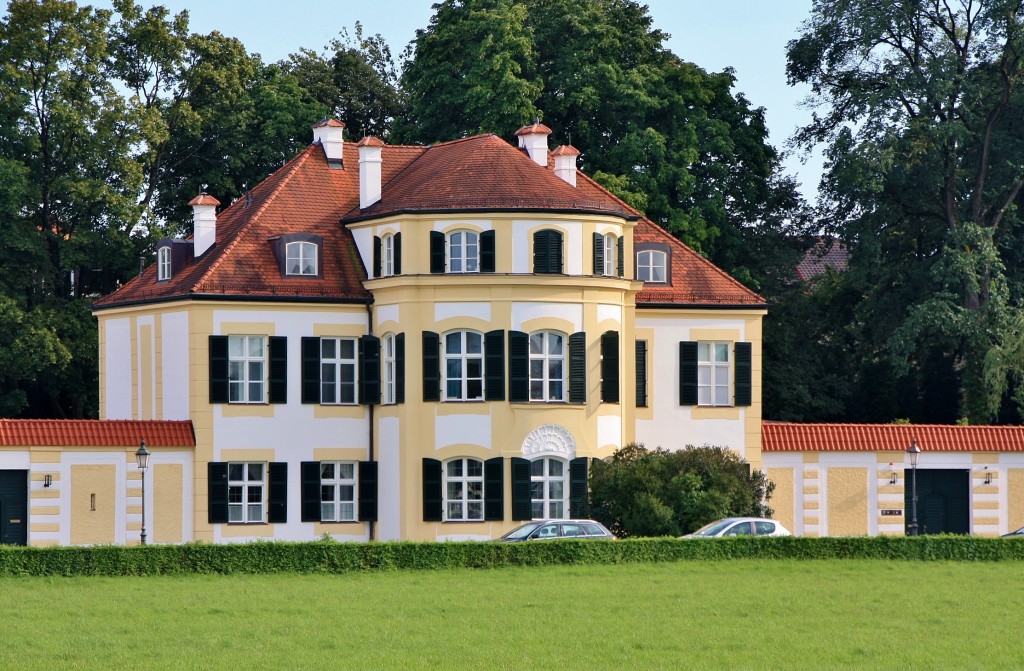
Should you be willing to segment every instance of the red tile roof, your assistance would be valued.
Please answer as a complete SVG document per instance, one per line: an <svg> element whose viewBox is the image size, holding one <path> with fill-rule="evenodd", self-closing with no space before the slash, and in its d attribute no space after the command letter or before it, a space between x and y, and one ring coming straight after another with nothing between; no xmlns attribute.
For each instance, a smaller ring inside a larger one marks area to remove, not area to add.
<svg viewBox="0 0 1024 671"><path fill-rule="evenodd" d="M980 426L889 424L809 424L774 422L763 422L762 427L762 448L764 452L877 451L904 452L914 440L923 452L970 452L981 451L1024 452L1024 426Z"/></svg>
<svg viewBox="0 0 1024 671"><path fill-rule="evenodd" d="M554 131L545 125L538 122L536 122L530 125L522 127L516 131L515 135L518 136L530 134L542 134L549 135Z"/></svg>
<svg viewBox="0 0 1024 671"><path fill-rule="evenodd" d="M221 205L220 201L206 193L202 193L189 201L188 205L192 206L201 205L199 206L208 205L217 206Z"/></svg>
<svg viewBox="0 0 1024 671"><path fill-rule="evenodd" d="M799 280L804 281L825 273L827 268L831 267L838 271L845 270L849 259L849 251L842 242L821 236L816 242L812 248L807 251L797 267L796 273Z"/></svg>
<svg viewBox="0 0 1024 671"><path fill-rule="evenodd" d="M196 443L191 421L83 420L36 420L0 419L0 446L11 447L137 447L143 439L149 447L194 447Z"/></svg>

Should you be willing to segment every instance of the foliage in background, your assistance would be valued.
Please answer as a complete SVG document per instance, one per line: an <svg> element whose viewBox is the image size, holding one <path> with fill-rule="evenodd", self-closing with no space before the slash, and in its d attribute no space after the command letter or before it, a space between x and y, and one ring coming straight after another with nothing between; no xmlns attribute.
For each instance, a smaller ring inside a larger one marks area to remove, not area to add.
<svg viewBox="0 0 1024 671"><path fill-rule="evenodd" d="M728 516L770 516L772 511L767 505L774 486L761 471L752 471L747 463L732 450L726 448L687 446L684 450L670 451L660 448L651 451L639 444L630 444L618 450L607 460L594 460L590 481L591 508L594 517L620 537L678 536L695 530L707 523Z"/></svg>

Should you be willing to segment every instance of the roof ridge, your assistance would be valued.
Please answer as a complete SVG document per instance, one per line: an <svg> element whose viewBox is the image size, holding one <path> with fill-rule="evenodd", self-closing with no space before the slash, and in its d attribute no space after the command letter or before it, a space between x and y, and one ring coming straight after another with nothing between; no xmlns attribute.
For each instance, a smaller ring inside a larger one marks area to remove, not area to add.
<svg viewBox="0 0 1024 671"><path fill-rule="evenodd" d="M218 267L247 231L251 229L260 216L274 200L283 188L290 180L316 147L319 144L312 144L290 160L283 166L266 177L261 183L284 171L287 171L263 202L249 218L247 222L238 230L234 237L221 251L218 257L212 261L206 271L195 282L192 287L192 291L203 284ZM237 199L225 211L229 210L242 199Z"/></svg>

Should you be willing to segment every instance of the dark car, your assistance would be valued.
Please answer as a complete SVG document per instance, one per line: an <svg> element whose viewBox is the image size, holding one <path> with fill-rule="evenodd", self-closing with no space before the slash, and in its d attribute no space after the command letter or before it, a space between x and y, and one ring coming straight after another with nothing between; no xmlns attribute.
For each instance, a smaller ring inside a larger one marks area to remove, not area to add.
<svg viewBox="0 0 1024 671"><path fill-rule="evenodd" d="M1004 538L1008 538L1019 537L1024 538L1024 527L1000 536Z"/></svg>
<svg viewBox="0 0 1024 671"><path fill-rule="evenodd" d="M563 538L588 539L599 539L614 540L615 536L600 523L590 520L543 520L529 522L517 527L503 535L499 540L506 542L514 542L532 540L546 540Z"/></svg>

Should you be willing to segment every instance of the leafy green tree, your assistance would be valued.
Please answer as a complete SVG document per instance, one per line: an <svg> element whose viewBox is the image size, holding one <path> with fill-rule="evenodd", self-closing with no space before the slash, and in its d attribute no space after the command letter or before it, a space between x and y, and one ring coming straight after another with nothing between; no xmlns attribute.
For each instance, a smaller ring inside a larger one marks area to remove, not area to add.
<svg viewBox="0 0 1024 671"><path fill-rule="evenodd" d="M842 237L852 249L851 270L864 295L855 311L865 337L859 356L891 369L895 377L919 381L910 393L920 407L927 407L927 392L937 381L928 371L952 372L955 388L962 396L960 411L976 422L995 418L1020 370L1013 356L985 356L1021 335L1015 324L1024 285L1020 270L1009 263L1021 244L1019 208L1024 177L1024 93L1024 6L1017 0L879 3L862 0L816 0L801 35L788 46L788 73L791 83L809 83L820 114L796 138L804 146L825 143L828 168L822 184L822 217L829 230Z"/></svg>
<svg viewBox="0 0 1024 671"><path fill-rule="evenodd" d="M680 451L649 450L637 443L623 447L607 460L594 462L590 479L591 507L595 517L619 536L641 536L682 535L718 518L735 515L768 516L772 510L766 506L774 487L760 471L754 471L733 451L726 448L688 446Z"/></svg>

